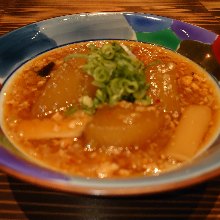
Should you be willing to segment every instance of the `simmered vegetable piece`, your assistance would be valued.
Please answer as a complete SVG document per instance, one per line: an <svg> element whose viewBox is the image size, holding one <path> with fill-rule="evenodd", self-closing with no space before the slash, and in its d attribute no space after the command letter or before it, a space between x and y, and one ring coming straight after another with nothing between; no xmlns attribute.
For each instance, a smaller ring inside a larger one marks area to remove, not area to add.
<svg viewBox="0 0 220 220"><path fill-rule="evenodd" d="M196 105L192 105L188 107L187 107L185 111L182 116L178 126L167 147L166 148L166 153L178 159L185 160L191 159L195 154L197 152L205 133L207 130L210 123L211 117L211 110L209 107L205 106Z"/></svg>
<svg viewBox="0 0 220 220"><path fill-rule="evenodd" d="M85 60L78 58L78 59L64 64L59 68L55 71L51 73L51 77L46 84L40 96L36 102L32 109L32 114L35 116L45 116L47 115L63 109L64 111L68 107L78 103L81 96L86 95L94 96L95 90L95 86L91 84L91 77L83 73L80 67L85 63Z"/></svg>
<svg viewBox="0 0 220 220"><path fill-rule="evenodd" d="M172 63L166 64L168 65L161 64L153 66L152 67L151 71L147 72L147 79L151 86L149 91L149 95L155 102L159 102L161 104L165 111L169 112L170 111L175 111L179 112L180 110L178 95L177 89L176 74L175 69L174 71L175 65Z"/></svg>
<svg viewBox="0 0 220 220"><path fill-rule="evenodd" d="M86 125L91 119L91 117L83 112L76 112L73 117L64 118L56 112L53 118L37 119L23 120L19 123L17 128L19 132L18 131L19 135L26 139L41 140L39 139L61 138L71 137L73 138L81 136L84 129Z"/></svg>
<svg viewBox="0 0 220 220"><path fill-rule="evenodd" d="M92 144L100 146L120 146L124 147L135 146L142 146L158 132L158 130L163 123L163 114L158 110L153 107L145 107L131 104L127 103L122 103L122 105L117 105L113 107L107 106L107 105L97 110L92 120L88 125L85 130L85 134L86 142L90 142Z"/></svg>

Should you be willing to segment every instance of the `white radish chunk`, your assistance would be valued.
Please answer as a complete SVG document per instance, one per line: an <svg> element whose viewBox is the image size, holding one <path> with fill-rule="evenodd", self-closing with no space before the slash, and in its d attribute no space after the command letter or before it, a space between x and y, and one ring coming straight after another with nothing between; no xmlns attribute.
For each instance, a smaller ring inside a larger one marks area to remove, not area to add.
<svg viewBox="0 0 220 220"><path fill-rule="evenodd" d="M185 161L193 158L198 150L201 144L203 138L208 129L212 115L211 109L209 107L205 106L196 105L192 105L188 107L187 107L182 116L174 134L171 138L171 139L167 146L165 151L167 155L172 156L177 159Z"/></svg>
<svg viewBox="0 0 220 220"><path fill-rule="evenodd" d="M76 112L75 115L77 116L65 118L64 119L56 120L52 118L37 119L23 120L19 123L17 128L20 136L26 139L30 139L37 140L41 139L58 138L77 137L81 136L82 133L86 125L91 119L91 117L82 112L78 114Z"/></svg>
<svg viewBox="0 0 220 220"><path fill-rule="evenodd" d="M84 65L85 61L84 59L76 59L71 62L67 63L51 73L51 75L38 99L35 103L32 109L32 116L44 117L49 114L56 112L57 110L61 110L73 104L77 104L80 97L84 95L88 95L92 97L95 93L96 89L91 83L93 79L91 77L82 72L81 66Z"/></svg>
<svg viewBox="0 0 220 220"><path fill-rule="evenodd" d="M180 108L179 104L177 87L175 70L173 69L163 69L161 70L157 69L157 71L153 71L147 74L147 80L150 84L151 86L149 90L149 94L148 95L155 101L159 100L159 102L163 107L165 112L175 111L180 112Z"/></svg>
<svg viewBox="0 0 220 220"><path fill-rule="evenodd" d="M88 143L92 143L98 146L117 146L121 147L140 146L144 146L147 140L153 137L159 128L163 125L164 119L163 114L154 108L148 107L143 107L143 110L141 111L136 110L136 106L137 105L133 104L128 107L114 106L105 106L99 109L98 109L91 122L86 126L84 134L85 138Z"/></svg>

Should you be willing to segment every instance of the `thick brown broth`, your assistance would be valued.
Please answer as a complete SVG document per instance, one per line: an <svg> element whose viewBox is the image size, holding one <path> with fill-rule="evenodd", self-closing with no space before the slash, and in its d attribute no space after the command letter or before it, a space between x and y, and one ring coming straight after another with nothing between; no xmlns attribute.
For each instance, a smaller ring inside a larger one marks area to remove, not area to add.
<svg viewBox="0 0 220 220"><path fill-rule="evenodd" d="M88 116L88 122L79 137L72 137L66 136L51 138L28 139L23 137L18 127L25 120L33 120L38 121L47 120L58 124L72 117L67 115L66 111L69 107L77 105L80 97L86 95L94 96L97 87L91 85L92 78L84 73L81 67L86 61L82 58L72 59L66 62L64 58L71 53L88 53L88 43L99 46L109 42L105 41L97 41L70 45L50 51L32 60L19 69L13 78L6 86L3 103L4 107L3 116L3 129L11 141L22 151L35 161L51 168L73 175L104 178L113 177L122 177L142 175L157 175L165 171L181 166L183 162L188 161L214 140L220 124L219 115L220 98L219 90L213 79L198 66L187 59L169 50L156 46L135 42L119 41L123 44L127 45L135 56L145 64L146 79L151 85L147 92L153 103L148 107L138 103L130 103L123 101L113 106L104 106L99 108L93 116ZM173 137L179 125L185 110L192 106L204 106L205 115L210 114L206 128L195 151L186 155L169 151ZM49 76L43 77L38 75L39 71L51 61L55 64ZM40 133L40 129L35 132Z"/></svg>

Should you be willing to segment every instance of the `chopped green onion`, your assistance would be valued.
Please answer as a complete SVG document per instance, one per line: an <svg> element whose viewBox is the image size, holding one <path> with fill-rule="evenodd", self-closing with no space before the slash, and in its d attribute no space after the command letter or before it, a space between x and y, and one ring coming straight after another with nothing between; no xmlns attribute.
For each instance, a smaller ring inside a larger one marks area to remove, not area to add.
<svg viewBox="0 0 220 220"><path fill-rule="evenodd" d="M89 75L93 77L94 81L91 83L96 86L97 90L94 98L87 96L81 97L80 102L84 110L91 114L94 113L97 107L103 104L114 104L120 101L125 100L129 102L136 102L144 104L142 105L147 105L151 104L151 100L146 94L147 90L149 86L146 81L145 70L144 64L139 60L136 57L130 50L127 46L114 42L112 43L108 43L99 48L92 44L89 45L90 51L88 55L86 55L87 59L87 63L83 66L83 70ZM65 58L77 58L76 54L70 55ZM147 67L155 64L156 62L148 64ZM80 54L77 56L80 57Z"/></svg>
<svg viewBox="0 0 220 220"><path fill-rule="evenodd" d="M95 80L96 81L100 83L106 82L108 81L110 77L110 73L107 69L102 66L99 66L95 68L93 74L93 76Z"/></svg>
<svg viewBox="0 0 220 220"><path fill-rule="evenodd" d="M101 103L105 103L107 99L107 95L106 91L100 90L102 89L97 89L96 93L96 97Z"/></svg>
<svg viewBox="0 0 220 220"><path fill-rule="evenodd" d="M127 84L125 88L126 91L130 94L136 92L138 89L138 83L135 81L131 81L127 80Z"/></svg>
<svg viewBox="0 0 220 220"><path fill-rule="evenodd" d="M122 94L124 89L122 85L123 81L123 78L115 78L111 80L109 84L109 88L111 92L111 94L115 94L119 95Z"/></svg>
<svg viewBox="0 0 220 220"><path fill-rule="evenodd" d="M115 53L114 49L111 44L106 44L102 46L101 50L102 54L105 59L110 60L114 58Z"/></svg>
<svg viewBox="0 0 220 220"><path fill-rule="evenodd" d="M64 113L65 116L69 116L73 114L77 111L77 107L76 106L72 107L74 106L69 106L71 107L68 107Z"/></svg>

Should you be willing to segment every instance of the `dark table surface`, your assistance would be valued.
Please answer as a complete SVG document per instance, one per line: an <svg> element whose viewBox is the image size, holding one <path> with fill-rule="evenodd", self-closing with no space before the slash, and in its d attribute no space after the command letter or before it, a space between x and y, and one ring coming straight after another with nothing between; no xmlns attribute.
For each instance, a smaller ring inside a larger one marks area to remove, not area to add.
<svg viewBox="0 0 220 220"><path fill-rule="evenodd" d="M131 219L220 219L220 176L206 182L188 188L167 193L152 195L146 195L127 197L101 197L77 195L41 188L14 178L0 171L0 219L8 220L19 219L44 219L60 219L64 220L73 219ZM0 36L22 26L48 18L64 15L83 12L114 11L131 11L155 14L177 19L197 25L220 34L220 0L161 0L157 1L153 0L112 0L110 1L100 0L0 0Z"/></svg>

